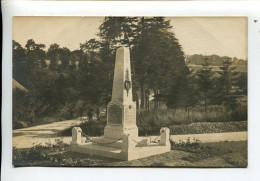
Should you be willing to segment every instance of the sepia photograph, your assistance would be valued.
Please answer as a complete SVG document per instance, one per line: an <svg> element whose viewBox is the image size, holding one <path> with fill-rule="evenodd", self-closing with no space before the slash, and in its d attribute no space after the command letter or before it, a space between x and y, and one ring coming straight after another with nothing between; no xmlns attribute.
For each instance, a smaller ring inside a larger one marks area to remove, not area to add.
<svg viewBox="0 0 260 181"><path fill-rule="evenodd" d="M177 168L247 168L248 164L248 17L219 16L217 17L191 17L115 16L14 16L12 35L12 163L14 167L122 167Z"/></svg>

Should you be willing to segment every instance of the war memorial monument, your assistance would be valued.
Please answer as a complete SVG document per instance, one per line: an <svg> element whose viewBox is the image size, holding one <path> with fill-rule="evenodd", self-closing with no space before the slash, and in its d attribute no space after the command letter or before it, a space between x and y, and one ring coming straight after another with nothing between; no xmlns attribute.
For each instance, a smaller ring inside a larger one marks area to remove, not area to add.
<svg viewBox="0 0 260 181"><path fill-rule="evenodd" d="M136 124L136 105L132 98L131 66L130 65L130 55L129 48L125 47L117 48L114 74L112 96L111 102L107 106L107 124L104 130L104 137L92 138L92 141L84 144L81 138L81 128L77 127L73 127L72 134L71 151L96 155L111 158L123 160L132 160L150 156L169 152L171 148L170 143L170 132L168 128L161 128L160 132L159 141L158 143L151 143L144 137L138 137L138 128Z"/></svg>

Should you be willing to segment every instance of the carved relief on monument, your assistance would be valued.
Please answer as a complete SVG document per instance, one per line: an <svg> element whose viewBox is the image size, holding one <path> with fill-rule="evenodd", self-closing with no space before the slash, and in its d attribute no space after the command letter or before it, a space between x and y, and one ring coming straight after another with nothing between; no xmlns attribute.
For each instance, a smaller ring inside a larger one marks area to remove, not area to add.
<svg viewBox="0 0 260 181"><path fill-rule="evenodd" d="M123 107L117 104L111 104L111 102L108 106L108 124L120 124L120 125L122 124L123 108Z"/></svg>

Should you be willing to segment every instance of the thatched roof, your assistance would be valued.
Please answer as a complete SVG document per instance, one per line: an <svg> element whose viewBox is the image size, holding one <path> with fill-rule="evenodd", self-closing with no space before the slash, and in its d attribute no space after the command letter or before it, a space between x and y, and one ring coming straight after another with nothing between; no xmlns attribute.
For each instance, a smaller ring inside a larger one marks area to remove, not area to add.
<svg viewBox="0 0 260 181"><path fill-rule="evenodd" d="M30 92L28 90L19 83L14 79L12 79L12 83L13 89L19 89L26 92Z"/></svg>

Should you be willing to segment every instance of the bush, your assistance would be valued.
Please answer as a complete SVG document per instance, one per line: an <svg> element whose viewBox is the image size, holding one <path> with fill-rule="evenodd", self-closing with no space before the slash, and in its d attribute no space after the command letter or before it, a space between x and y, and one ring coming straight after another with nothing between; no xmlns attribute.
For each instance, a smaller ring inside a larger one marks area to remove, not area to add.
<svg viewBox="0 0 260 181"><path fill-rule="evenodd" d="M247 105L239 105L241 106L237 106L230 114L230 118L229 116L230 121L242 121L247 120L247 115L248 117L247 112Z"/></svg>
<svg viewBox="0 0 260 181"><path fill-rule="evenodd" d="M13 93L13 127L14 129L21 128L25 127L33 122L37 117L36 113L38 105L38 103L33 96L32 93L28 92L28 93L18 89L15 89Z"/></svg>
<svg viewBox="0 0 260 181"><path fill-rule="evenodd" d="M87 122L81 125L80 126L83 132L84 133L88 135L89 136L100 136L104 134L104 128L106 124L106 122L102 121L91 121Z"/></svg>
<svg viewBox="0 0 260 181"><path fill-rule="evenodd" d="M208 122L192 123L188 125L176 125L168 127L170 128L171 134L177 135L180 134L195 134L212 133L231 132L247 131L247 121L242 121L238 122Z"/></svg>
<svg viewBox="0 0 260 181"><path fill-rule="evenodd" d="M31 148L27 149L19 149L15 147L13 147L13 165L18 167L21 166L103 166L103 160L93 158L92 155L84 154L84 159L82 159L82 155L73 153L68 151L68 149L69 145L64 143L61 139L57 139L55 144L46 144L45 146L41 145L35 145Z"/></svg>
<svg viewBox="0 0 260 181"><path fill-rule="evenodd" d="M99 120L101 121L94 120L96 121L92 120L94 121L89 121L81 124L81 125L77 126L81 128L83 133L89 136L102 136L104 133L104 128L106 124L106 121L104 120ZM70 128L65 130L59 133L60 136L72 136L72 131L73 127Z"/></svg>
<svg viewBox="0 0 260 181"><path fill-rule="evenodd" d="M179 150L192 152L196 152L200 149L201 149L200 141L194 138L194 140L192 143L189 137L186 142L180 141L182 142L177 143L171 140L170 139L171 145L171 149L174 150Z"/></svg>
<svg viewBox="0 0 260 181"><path fill-rule="evenodd" d="M53 166L56 164L62 165L68 162L66 161L68 160L60 160L56 159L51 155L58 152L65 151L69 145L64 143L61 139L57 139L55 144L52 144L48 143L44 146L40 144L34 145L32 148L28 149L19 149L15 147L13 147L13 165L16 166L35 166L39 164L41 162L44 166L46 162L48 166Z"/></svg>

